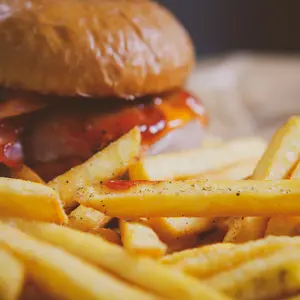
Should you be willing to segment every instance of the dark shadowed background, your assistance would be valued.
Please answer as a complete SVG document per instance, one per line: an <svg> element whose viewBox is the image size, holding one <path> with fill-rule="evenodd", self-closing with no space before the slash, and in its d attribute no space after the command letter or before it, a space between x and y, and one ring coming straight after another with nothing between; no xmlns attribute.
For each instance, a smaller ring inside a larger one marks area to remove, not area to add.
<svg viewBox="0 0 300 300"><path fill-rule="evenodd" d="M296 52L300 50L300 0L159 0L157 1L169 8L181 20L192 36L197 48L197 53L206 54L211 54L227 52L234 50L255 50L261 52Z"/></svg>

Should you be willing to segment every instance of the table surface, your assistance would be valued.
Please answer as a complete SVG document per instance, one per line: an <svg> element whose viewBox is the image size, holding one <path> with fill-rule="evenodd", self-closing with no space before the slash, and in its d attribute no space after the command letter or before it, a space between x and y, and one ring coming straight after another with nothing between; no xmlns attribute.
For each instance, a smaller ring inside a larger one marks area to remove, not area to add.
<svg viewBox="0 0 300 300"><path fill-rule="evenodd" d="M209 133L221 136L225 138L231 138L241 136L258 135L263 137L269 139L277 128L283 124L291 115L295 115L300 113L300 56L268 55L235 54L224 57L200 61L197 65L192 75L187 83L188 88L201 98L208 110L210 118Z"/></svg>

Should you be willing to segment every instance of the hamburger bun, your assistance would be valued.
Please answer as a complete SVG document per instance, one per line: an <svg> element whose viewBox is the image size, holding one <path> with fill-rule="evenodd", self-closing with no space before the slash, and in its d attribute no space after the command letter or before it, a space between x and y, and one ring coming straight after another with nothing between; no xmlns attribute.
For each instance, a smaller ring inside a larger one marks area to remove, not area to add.
<svg viewBox="0 0 300 300"><path fill-rule="evenodd" d="M26 0L6 0L6 4L2 4L0 8L0 86L10 88L37 92L43 94L52 94L64 96L85 95L105 99L112 97L131 98L148 94L155 94L174 89L182 86L194 61L193 47L189 36L176 19L165 9L152 1L130 0Z"/></svg>

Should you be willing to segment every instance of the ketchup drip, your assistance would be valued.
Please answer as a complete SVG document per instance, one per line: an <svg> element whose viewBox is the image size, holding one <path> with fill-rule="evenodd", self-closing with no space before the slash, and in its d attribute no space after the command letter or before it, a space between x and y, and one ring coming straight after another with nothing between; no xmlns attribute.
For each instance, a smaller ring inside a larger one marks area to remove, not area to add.
<svg viewBox="0 0 300 300"><path fill-rule="evenodd" d="M135 101L103 107L104 102L87 99L81 101L65 99L59 101L59 105L55 104L36 112L27 114L17 117L6 118L0 122L0 162L12 168L20 167L24 161L45 180L49 180L88 159L94 154L129 131L137 125L142 133L142 146L146 149L174 128L180 127L197 118L202 123L206 123L206 116L202 104L190 94L184 91L179 91L162 96L150 97ZM116 103L113 99L108 103Z"/></svg>

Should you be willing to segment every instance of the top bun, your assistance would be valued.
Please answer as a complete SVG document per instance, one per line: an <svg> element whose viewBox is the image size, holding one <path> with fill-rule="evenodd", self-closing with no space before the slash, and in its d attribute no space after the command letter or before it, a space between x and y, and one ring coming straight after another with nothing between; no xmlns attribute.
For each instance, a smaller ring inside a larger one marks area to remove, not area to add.
<svg viewBox="0 0 300 300"><path fill-rule="evenodd" d="M97 97L115 96L125 98L158 93L180 87L184 82L194 61L193 48L189 36L176 19L165 9L156 3L144 0L6 0L7 4L0 4L0 86L38 92L44 94L55 94L65 96L83 95Z"/></svg>

